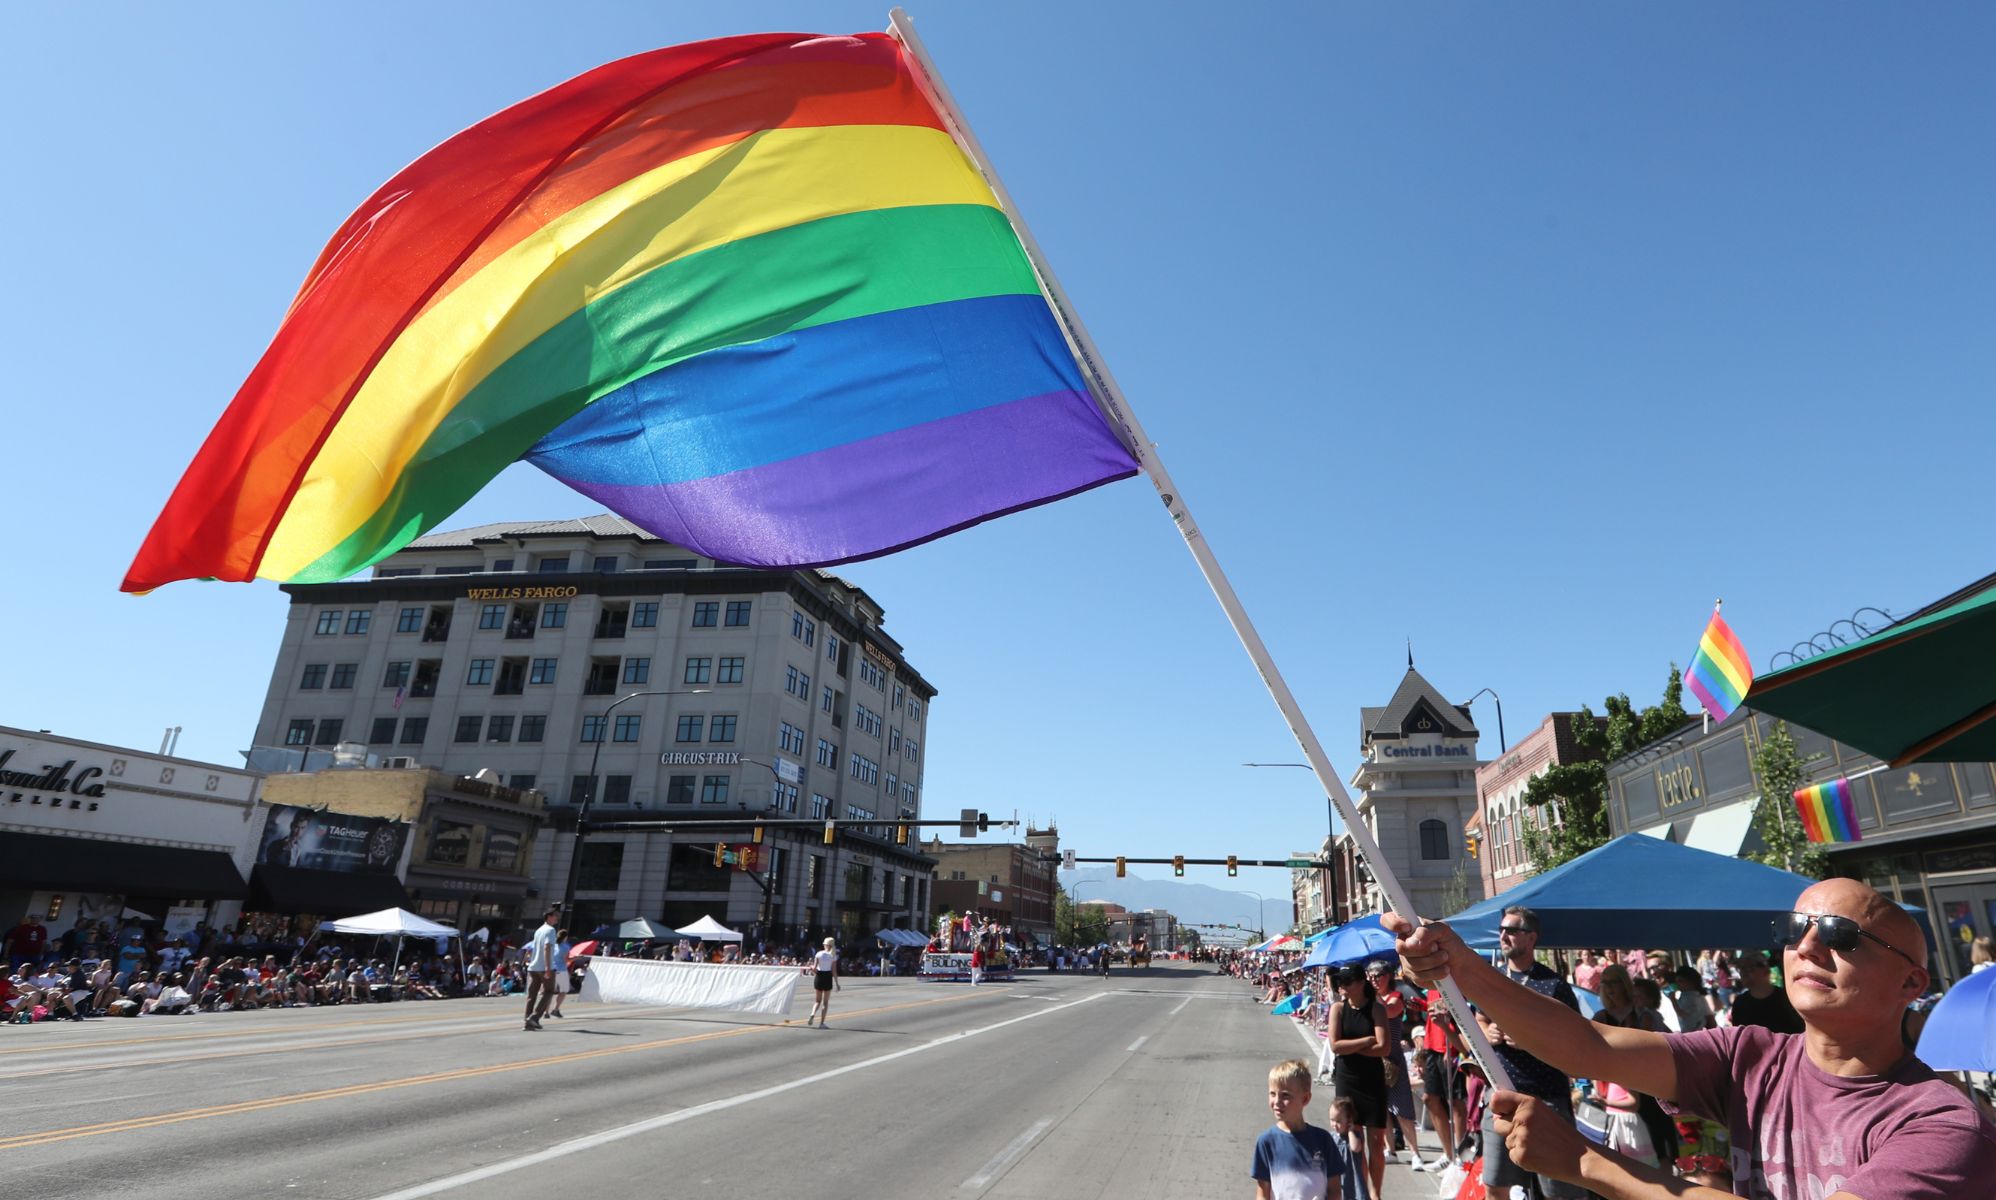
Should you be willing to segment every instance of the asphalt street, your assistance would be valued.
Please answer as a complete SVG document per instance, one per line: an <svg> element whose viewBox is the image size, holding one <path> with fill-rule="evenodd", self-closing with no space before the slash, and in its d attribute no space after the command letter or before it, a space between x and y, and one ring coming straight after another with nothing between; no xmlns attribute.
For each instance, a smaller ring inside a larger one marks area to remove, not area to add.
<svg viewBox="0 0 1996 1200"><path fill-rule="evenodd" d="M835 996L830 1030L804 1027L810 987L800 982L791 1019L574 1002L540 1034L521 1031L519 999L484 999L0 1027L0 1195L59 1200L138 1194L222 1199L281 1196L376 1200L622 1195L712 1197L1204 1197L1253 1194L1246 1174L1253 1138L1271 1122L1264 1100L1267 1067L1305 1050L1292 1022L1268 1015L1242 985L1198 965L1171 963L1099 977L1030 973L1011 984L973 987L898 979L849 979ZM1385 1199L1434 1195L1432 1185L1394 1166Z"/></svg>

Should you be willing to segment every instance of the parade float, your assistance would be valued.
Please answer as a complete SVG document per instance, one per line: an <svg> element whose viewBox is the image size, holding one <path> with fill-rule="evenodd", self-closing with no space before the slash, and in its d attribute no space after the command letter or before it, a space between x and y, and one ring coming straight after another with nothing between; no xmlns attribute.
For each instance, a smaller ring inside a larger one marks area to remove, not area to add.
<svg viewBox="0 0 1996 1200"><path fill-rule="evenodd" d="M945 914L938 920L936 933L923 956L918 976L922 980L936 982L970 982L973 953L981 946L984 952L984 982L1010 982L1014 977L1014 953L1007 940L1008 928L980 920L973 912L961 915Z"/></svg>

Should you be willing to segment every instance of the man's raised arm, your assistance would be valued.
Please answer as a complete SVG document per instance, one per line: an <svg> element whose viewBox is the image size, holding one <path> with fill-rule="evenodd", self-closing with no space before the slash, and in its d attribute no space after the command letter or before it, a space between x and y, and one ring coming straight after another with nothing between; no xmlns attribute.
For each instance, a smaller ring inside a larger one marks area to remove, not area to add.
<svg viewBox="0 0 1996 1200"><path fill-rule="evenodd" d="M1665 1100L1677 1099L1677 1070L1664 1035L1641 1030L1606 1026L1588 1020L1561 1003L1514 982L1473 951L1445 924L1429 924L1416 928L1396 913L1383 917L1384 927L1396 936L1398 953L1417 978L1425 982L1453 976L1467 998L1489 1022L1499 1027L1505 1040L1571 1076L1611 1080L1629 1089Z"/></svg>

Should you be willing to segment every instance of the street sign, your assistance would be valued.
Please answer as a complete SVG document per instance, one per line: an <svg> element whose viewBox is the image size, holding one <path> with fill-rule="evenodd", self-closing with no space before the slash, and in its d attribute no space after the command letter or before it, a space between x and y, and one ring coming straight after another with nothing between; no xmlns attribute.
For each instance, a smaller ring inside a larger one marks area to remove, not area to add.
<svg viewBox="0 0 1996 1200"><path fill-rule="evenodd" d="M979 813L975 808L960 809L960 836L967 839L975 837L979 831L977 826Z"/></svg>
<svg viewBox="0 0 1996 1200"><path fill-rule="evenodd" d="M777 756L775 769L778 779L782 782L789 784L798 784L801 779L801 772L798 764Z"/></svg>
<svg viewBox="0 0 1996 1200"><path fill-rule="evenodd" d="M1062 851L1062 869L1070 871L1075 870L1077 865L1077 855L1076 851L1072 849Z"/></svg>
<svg viewBox="0 0 1996 1200"><path fill-rule="evenodd" d="M1316 860L1304 858L1291 858L1286 861L1286 867L1293 869L1306 869L1320 865Z"/></svg>

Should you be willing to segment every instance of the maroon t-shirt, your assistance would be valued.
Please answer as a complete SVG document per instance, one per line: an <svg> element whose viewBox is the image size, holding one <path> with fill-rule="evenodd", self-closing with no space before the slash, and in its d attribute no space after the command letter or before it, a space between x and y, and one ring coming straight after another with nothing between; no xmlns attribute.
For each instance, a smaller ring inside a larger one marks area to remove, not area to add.
<svg viewBox="0 0 1996 1200"><path fill-rule="evenodd" d="M1678 1076L1678 1108L1724 1123L1730 1132L1733 1194L1772 1200L1821 1200L1842 1191L1866 1200L1958 1200L1984 1192L1996 1178L1996 1127L1982 1118L1964 1095L1910 1054L1884 1076L1838 1076L1822 1070L1807 1057L1804 1038L1749 1025L1668 1036Z"/></svg>

